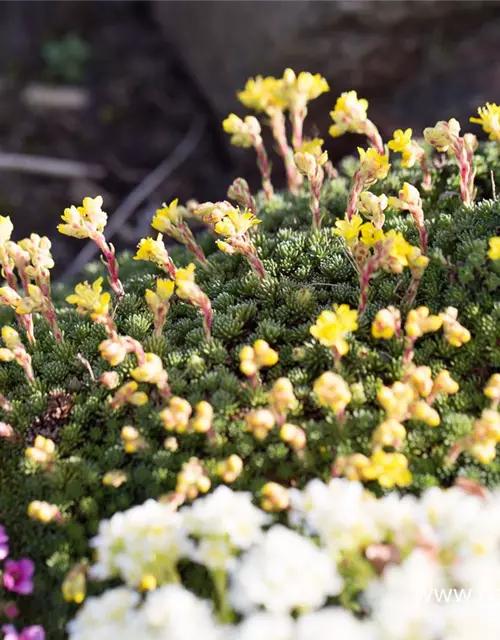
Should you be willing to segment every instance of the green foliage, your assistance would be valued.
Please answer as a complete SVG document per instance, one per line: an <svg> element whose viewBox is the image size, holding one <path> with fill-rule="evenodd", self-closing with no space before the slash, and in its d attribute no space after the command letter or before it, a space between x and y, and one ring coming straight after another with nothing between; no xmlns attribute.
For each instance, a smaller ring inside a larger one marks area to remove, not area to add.
<svg viewBox="0 0 500 640"><path fill-rule="evenodd" d="M215 444L199 433L179 436L179 450L172 452L162 448L166 434L157 415L162 406L156 392L151 392L148 405L110 410L107 400L110 392L94 381L75 355L80 354L89 361L96 379L110 367L99 355L98 346L105 336L104 329L63 304L64 290L56 288L55 296L60 302L60 324L67 342L58 346L44 321L35 321L36 345L31 349L36 382L29 384L17 364L4 362L0 368L0 391L13 405L12 413L2 412L0 419L13 425L18 437L16 442L0 440L0 519L11 537L13 556L28 555L36 561L36 597L19 599L23 619L45 623L49 639L62 637L64 626L76 607L61 600L61 579L76 561L90 556L88 541L96 532L99 521L142 501L173 491L181 465L194 455L201 459L216 485L215 463L236 452L244 461L244 471L233 488L256 490L269 480L302 486L312 477L329 478L335 457L356 452L369 453L371 434L383 415L376 401L377 388L400 378L402 347L397 341L375 341L370 334L370 323L378 309L391 305L400 307L410 276L382 274L373 281L366 313L350 342L350 351L342 360L342 372L354 396L343 425L318 405L310 393L314 379L334 366L331 353L311 337L309 330L320 312L335 303L359 304L359 279L340 240L333 232L335 220L344 215L350 181L342 177L326 182L322 193L323 230L311 232L307 193L296 198L286 193L278 194L269 205L258 199L259 218L263 221L253 237L269 278L260 281L241 257L219 253L209 235L200 240L209 255L208 267L197 266L197 282L213 303L214 315L212 339L204 341L201 315L192 306L174 299L161 340L152 337L152 318L144 302L144 291L153 285L156 272L150 264L133 261L130 253L120 255L120 275L127 293L115 313L119 332L134 337L163 358L173 393L194 404L204 399L215 409ZM477 155L478 204L469 211L460 204L456 164L449 160L438 170L433 168L433 191L423 194L431 262L423 278L416 301L437 313L450 305L459 308L459 320L471 331L472 341L458 349L447 345L441 333L425 336L417 342L415 363L429 365L434 372L447 367L460 385L460 392L437 402L443 424L434 429L416 421L409 422L406 452L414 480L408 491L419 492L432 485L450 485L458 475L469 476L490 486L500 483L500 466L496 460L484 467L463 453L454 466L445 462L452 443L470 432L473 421L487 404L481 390L490 376L500 368L500 267L487 258L488 238L498 234L500 226L500 201L492 199L492 179L500 181L499 144L485 144ZM290 378L300 405L288 419L306 430L309 443L303 459L294 454L275 429L263 442L246 433L244 416L250 407L266 405L265 392L280 375ZM280 363L262 371L262 389L252 390L239 370L239 350L261 337L280 353ZM25 459L24 451L37 433L56 440L58 460L54 473L43 472ZM64 514L64 523L44 525L27 518L26 508L35 499L56 504ZM394 194L405 181L419 185L419 169L403 169L396 164L386 181L376 185L376 193ZM132 455L124 452L119 436L122 425L136 425L148 447ZM417 235L410 215L388 212L386 224L416 244ZM118 488L102 486L104 472L120 469L128 473L128 481ZM66 393L67 412L54 409L54 394ZM124 381L135 362L132 356L116 370ZM188 264L191 258L181 249L173 254L178 264ZM103 267L91 265L88 277L93 280Z"/></svg>

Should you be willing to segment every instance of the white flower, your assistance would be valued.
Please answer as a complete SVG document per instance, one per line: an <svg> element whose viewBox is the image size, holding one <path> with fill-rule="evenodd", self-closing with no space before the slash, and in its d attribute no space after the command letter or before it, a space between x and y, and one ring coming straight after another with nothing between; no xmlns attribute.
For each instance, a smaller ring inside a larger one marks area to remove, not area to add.
<svg viewBox="0 0 500 640"><path fill-rule="evenodd" d="M251 549L243 558L233 573L231 589L231 599L236 609L242 612L250 612L261 605L271 612L278 613L286 613L296 609L303 611L313 610L323 605L329 595L336 595L341 591L343 583L326 551L318 548L314 543L281 525L276 525L269 530L261 544Z"/></svg>
<svg viewBox="0 0 500 640"><path fill-rule="evenodd" d="M297 623L297 631L296 640L376 640L375 631L371 625L357 620L353 615L339 607L329 607L320 611L304 615L300 617Z"/></svg>
<svg viewBox="0 0 500 640"><path fill-rule="evenodd" d="M433 600L435 593L439 593L446 585L444 571L438 562L432 562L422 551L413 551L401 565L387 566L381 579L373 581L366 592L366 597L372 608L372 619L380 636L384 640L434 640L441 638L442 618Z"/></svg>
<svg viewBox="0 0 500 640"><path fill-rule="evenodd" d="M130 586L137 586L146 575L153 575L160 584L171 580L172 572L180 556L184 543L185 534L182 525L182 516L172 510L171 506L148 499L144 504L116 514L109 520L101 522L98 534L90 543L96 549L97 563L92 570L92 575L100 580L118 575Z"/></svg>
<svg viewBox="0 0 500 640"><path fill-rule="evenodd" d="M291 492L292 514L292 523L302 520L306 522L308 530L319 535L322 543L331 553L332 558L337 559L339 551L358 548L381 540L383 532L380 524L376 522L374 509L376 505L376 501L373 496L366 491L361 483L349 481L344 479L333 479L326 485L319 480L312 480L302 492L296 491Z"/></svg>
<svg viewBox="0 0 500 640"><path fill-rule="evenodd" d="M237 626L232 635L230 636L231 640L295 640L295 623L292 618L286 615L279 615L260 612L247 617L241 624Z"/></svg>
<svg viewBox="0 0 500 640"><path fill-rule="evenodd" d="M108 640L112 638L120 638L120 640L135 640L140 637L145 639L144 630L141 618L136 608L140 598L137 593L125 587L120 587L105 592L101 597L89 597L79 610L75 618L66 627L71 640Z"/></svg>
<svg viewBox="0 0 500 640"><path fill-rule="evenodd" d="M250 493L236 492L225 486L220 486L211 494L194 502L192 506L186 507L181 510L187 532L199 540L199 544L191 551L190 556L194 561L203 563L210 568L229 568L234 551L247 549L262 537L262 526L268 522L269 518L264 512L253 505L251 501L252 497Z"/></svg>
<svg viewBox="0 0 500 640"><path fill-rule="evenodd" d="M199 599L194 594L177 584L167 585L149 593L142 608L142 612L148 631L156 633L150 637L168 640L195 640L199 638L205 640L218 640L221 636L212 615L211 606L205 601Z"/></svg>

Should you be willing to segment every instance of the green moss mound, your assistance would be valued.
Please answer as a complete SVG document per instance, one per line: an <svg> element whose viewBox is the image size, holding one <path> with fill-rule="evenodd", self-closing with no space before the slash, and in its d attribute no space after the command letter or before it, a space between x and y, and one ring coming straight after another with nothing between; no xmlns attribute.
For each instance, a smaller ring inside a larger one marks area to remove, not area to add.
<svg viewBox="0 0 500 640"><path fill-rule="evenodd" d="M269 277L263 281L254 276L243 258L219 253L210 234L199 239L210 260L208 268L197 267L197 282L213 303L214 316L212 338L205 341L199 311L180 301L173 301L162 339L152 338L152 317L144 302L144 291L153 286L158 273L150 264L133 261L131 254L120 255L120 276L127 292L115 315L120 334L128 334L162 357L173 393L194 404L205 399L214 406L216 442L212 446L202 434L178 435L179 449L172 453L162 446L166 433L157 414L162 403L153 391L147 405L111 410L106 403L110 392L94 381L76 357L79 353L89 361L96 378L110 366L99 356L98 346L105 337L104 328L79 315L63 301L68 291L55 287L60 304L59 320L67 342L58 345L43 320L35 320L37 343L31 352L36 382L29 385L20 367L9 362L0 365L0 392L12 402L13 411L0 417L13 426L19 438L14 443L0 440L0 520L11 537L12 556L31 556L37 565L35 595L20 599L21 617L17 624L44 623L48 639L63 637L63 628L77 607L63 602L60 587L64 575L81 557L91 557L88 544L101 519L174 489L181 465L194 455L202 459L214 485L220 482L215 473L216 463L236 452L244 461L244 470L232 488L256 491L268 480L302 486L312 477L327 479L336 456L357 452L369 454L371 434L383 415L375 397L378 388L401 378L402 346L396 341L378 341L371 338L370 325L376 311L389 305L400 307L410 276L382 274L371 285L368 308L342 362L342 374L354 391L343 426L316 403L311 392L314 379L333 367L332 354L313 339L308 330L322 310L338 302L358 307L359 279L334 229L335 220L344 216L354 160L345 161L339 177L325 182L322 196L323 230L312 232L307 190L297 197L278 193L269 205L258 199L258 217L263 219L254 240ZM468 476L489 486L500 484L500 463L496 460L484 467L464 453L452 467L444 462L451 445L471 431L473 421L488 404L482 392L488 378L500 368L500 266L487 258L488 239L500 232L500 201L493 199L495 179L500 184L499 145L487 143L476 154L478 202L471 211L460 204L456 163L448 161L433 170L433 190L423 196L431 259L414 305L427 305L434 314L451 305L459 309L459 321L471 331L472 340L458 350L445 342L441 333L426 335L417 342L415 363L429 365L434 373L446 367L461 386L457 395L439 398L436 404L442 424L433 429L417 421L409 421L405 452L414 478L408 490L415 493L433 485L449 486L457 476ZM286 375L293 384L299 405L288 419L306 430L309 444L303 461L280 438L276 429L262 442L246 432L244 417L249 408L266 405L266 394L275 379ZM239 370L239 350L261 337L280 353L278 365L262 371L263 387L252 392ZM25 458L24 449L38 433L56 440L58 459L54 473L44 473ZM60 507L65 523L44 525L28 518L25 511L32 500L45 500ZM421 179L418 169L403 169L395 163L388 179L376 185L374 193L395 194L405 180L417 186ZM127 423L139 428L149 447L132 455L123 452L119 430ZM384 229L399 229L410 243L418 245L418 233L409 215L388 213ZM129 481L118 488L102 486L104 472L118 469L128 472ZM171 251L175 263L183 266L193 260L181 247ZM135 362L131 356L117 370L124 381ZM86 278L105 275L100 265L90 265ZM13 324L9 312L3 312L3 322ZM369 487L380 494L379 485Z"/></svg>

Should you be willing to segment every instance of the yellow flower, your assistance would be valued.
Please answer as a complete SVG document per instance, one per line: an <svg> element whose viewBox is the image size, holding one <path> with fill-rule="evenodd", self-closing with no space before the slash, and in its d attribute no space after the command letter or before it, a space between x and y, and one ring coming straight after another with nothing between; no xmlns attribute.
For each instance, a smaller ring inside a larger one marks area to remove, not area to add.
<svg viewBox="0 0 500 640"><path fill-rule="evenodd" d="M61 588L63 597L66 602L75 602L76 604L80 604L84 601L86 594L86 581L87 563L84 560L73 567L64 578Z"/></svg>
<svg viewBox="0 0 500 640"><path fill-rule="evenodd" d="M263 367L268 367L272 366L278 362L279 356L277 352L271 348L267 342L261 339L257 339L254 343L253 347L249 346L243 347L240 352L240 369L243 374L247 376L253 376Z"/></svg>
<svg viewBox="0 0 500 640"><path fill-rule="evenodd" d="M44 464L52 462L55 458L55 444L51 439L38 435L35 439L33 447L28 447L25 452L27 458L38 463Z"/></svg>
<svg viewBox="0 0 500 640"><path fill-rule="evenodd" d="M161 384L166 380L167 374L163 367L162 361L160 357L153 353L145 353L145 362L139 365L130 372L130 374L137 382L145 382L153 384Z"/></svg>
<svg viewBox="0 0 500 640"><path fill-rule="evenodd" d="M0 287L0 304L11 307L15 309L21 300L21 297L15 290L8 286Z"/></svg>
<svg viewBox="0 0 500 640"><path fill-rule="evenodd" d="M497 373L492 375L488 381L486 388L484 390L484 395L490 399L494 402L500 402L500 374Z"/></svg>
<svg viewBox="0 0 500 640"><path fill-rule="evenodd" d="M141 239L139 243L137 252L133 260L138 260L151 261L155 263L163 263L169 259L169 255L164 243L162 234L158 234L156 241L150 237Z"/></svg>
<svg viewBox="0 0 500 640"><path fill-rule="evenodd" d="M411 405L410 409L412 418L419 420L423 422L429 426L434 427L439 426L440 422L440 417L437 411L433 408L426 402L423 400L419 400Z"/></svg>
<svg viewBox="0 0 500 640"><path fill-rule="evenodd" d="M373 182L384 179L387 175L391 166L387 155L381 155L373 148L365 150L358 146L358 151L360 158L360 172L366 182Z"/></svg>
<svg viewBox="0 0 500 640"><path fill-rule="evenodd" d="M457 319L458 313L457 309L453 307L448 307L445 311L440 313L439 316L442 320L445 340L452 346L459 347L470 341L471 335L469 331L459 323Z"/></svg>
<svg viewBox="0 0 500 640"><path fill-rule="evenodd" d="M489 139L500 141L500 107L494 103L487 103L483 106L478 108L478 112L479 118L470 117L470 122L476 123L481 125L485 133L489 134Z"/></svg>
<svg viewBox="0 0 500 640"><path fill-rule="evenodd" d="M500 237L493 237L489 239L489 246L488 257L493 260L500 260Z"/></svg>
<svg viewBox="0 0 500 640"><path fill-rule="evenodd" d="M404 152L406 148L411 143L412 137L412 130L413 129L409 128L404 131L400 129L396 130L393 134L393 138L388 142L388 148L396 152Z"/></svg>
<svg viewBox="0 0 500 640"><path fill-rule="evenodd" d="M268 77L256 76L258 77L248 79L243 91L238 92L237 96L241 103L248 108L258 112L263 111L269 112L275 109L283 110L287 108L287 103L283 89L283 80L272 77Z"/></svg>
<svg viewBox="0 0 500 640"><path fill-rule="evenodd" d="M404 487L409 485L412 480L412 476L408 468L408 460L402 453L387 453L382 450L377 450L372 455L370 459L370 464L362 470L364 478L370 480L377 480L382 487L387 488L392 488L396 486Z"/></svg>
<svg viewBox="0 0 500 640"><path fill-rule="evenodd" d="M285 487L274 482L268 482L263 486L261 504L262 509L268 512L279 512L288 508L290 503L289 492Z"/></svg>
<svg viewBox="0 0 500 640"><path fill-rule="evenodd" d="M153 218L151 225L154 229L163 233L165 232L169 232L173 225L177 224L183 218L179 207L178 206L178 199L174 199L169 205L163 204L162 208L156 210L156 214Z"/></svg>
<svg viewBox="0 0 500 640"><path fill-rule="evenodd" d="M195 431L199 433L206 433L211 430L213 418L214 413L213 408L210 403L205 401L201 401L195 406L196 413L192 420L192 426Z"/></svg>
<svg viewBox="0 0 500 640"><path fill-rule="evenodd" d="M43 309L46 304L46 300L41 289L37 286L32 284L28 284L28 296L20 299L16 307L16 313L22 315Z"/></svg>
<svg viewBox="0 0 500 640"><path fill-rule="evenodd" d="M235 235L240 235L244 234L253 226L260 224L261 221L254 216L248 209L241 213L238 208L231 208L226 211L226 216L220 221L215 224L215 231L219 234L229 238Z"/></svg>
<svg viewBox="0 0 500 640"><path fill-rule="evenodd" d="M218 463L216 469L217 474L225 483L230 484L234 482L239 476L243 470L243 461L238 455L234 454L226 459Z"/></svg>
<svg viewBox="0 0 500 640"><path fill-rule="evenodd" d="M372 323L371 331L374 338L381 339L391 339L399 329L401 321L400 313L397 309L390 307L378 311Z"/></svg>
<svg viewBox="0 0 500 640"><path fill-rule="evenodd" d="M367 222L361 226L361 242L366 246L371 247L384 239L384 232L380 229L375 227L372 222Z"/></svg>
<svg viewBox="0 0 500 640"><path fill-rule="evenodd" d="M309 72L299 72L298 77L292 69L287 68L283 75L284 89L290 103L297 99L296 94L307 101L315 99L325 92L329 91L329 86L326 80L319 74L312 74Z"/></svg>
<svg viewBox="0 0 500 640"><path fill-rule="evenodd" d="M412 247L406 240L402 234L392 229L384 236L387 243L387 248L390 261L389 265L392 271L397 273L402 271L403 268L409 264L408 260L408 256L412 249Z"/></svg>
<svg viewBox="0 0 500 640"><path fill-rule="evenodd" d="M418 189L409 183L405 182L397 197L390 197L388 203L390 207L399 210L407 210L413 208L421 208L422 204L421 198Z"/></svg>
<svg viewBox="0 0 500 640"><path fill-rule="evenodd" d="M78 207L72 206L64 210L62 217L64 224L58 225L58 231L63 234L81 239L93 237L96 234L101 234L107 222L107 214L102 211L103 198L100 196L93 198L87 197L83 199L82 206Z"/></svg>
<svg viewBox="0 0 500 640"><path fill-rule="evenodd" d="M288 443L296 451L300 451L305 448L307 443L307 439L305 431L301 428L293 424L288 423L284 423L280 430L280 437L283 441Z"/></svg>
<svg viewBox="0 0 500 640"><path fill-rule="evenodd" d="M410 310L407 316L405 327L405 331L407 336L415 340L426 333L438 331L443 324L443 316L431 315L429 310L426 306L422 306L415 309Z"/></svg>
<svg viewBox="0 0 500 640"><path fill-rule="evenodd" d="M77 305L77 313L82 314L91 313L91 317L95 320L102 317L108 316L109 312L109 305L111 297L109 293L102 293L102 285L103 279L101 276L91 285L86 281L75 286L75 293L66 298L67 303Z"/></svg>
<svg viewBox="0 0 500 640"><path fill-rule="evenodd" d="M443 393L448 395L452 395L458 392L459 386L457 382L453 380L449 372L443 369L439 372L434 381L433 390L434 393ZM488 395L486 392L488 388L483 392ZM500 400L500 393L499 398ZM500 392L500 386L499 389Z"/></svg>
<svg viewBox="0 0 500 640"><path fill-rule="evenodd" d="M291 411L297 407L298 402L295 396L293 386L289 379L284 377L281 377L274 382L271 392L269 392L268 397L270 403L274 410L280 414L285 414L289 411Z"/></svg>
<svg viewBox="0 0 500 640"><path fill-rule="evenodd" d="M13 230L13 225L11 221L10 217L0 216L0 245L4 245L8 241L10 240Z"/></svg>
<svg viewBox="0 0 500 640"><path fill-rule="evenodd" d="M346 382L340 375L330 371L324 373L314 382L313 389L321 405L326 406L336 413L342 413L353 397Z"/></svg>
<svg viewBox="0 0 500 640"><path fill-rule="evenodd" d="M138 384L134 381L129 381L121 386L114 394L110 402L112 407L116 409L123 406L128 403L137 406L142 406L148 402L148 395L144 392L138 391Z"/></svg>
<svg viewBox="0 0 500 640"><path fill-rule="evenodd" d="M397 381L391 387L383 386L377 391L377 400L383 408L388 417L403 421L405 420L410 405L415 399L416 394L414 389L410 384Z"/></svg>
<svg viewBox="0 0 500 640"><path fill-rule="evenodd" d="M343 237L346 242L349 246L353 244L357 239L363 222L362 217L357 214L352 216L351 221L345 220L337 220L335 224L337 228L334 231L335 234Z"/></svg>
<svg viewBox="0 0 500 640"><path fill-rule="evenodd" d="M8 326L4 326L1 331L2 339L5 344L7 348L12 350L17 347L22 346L22 343L19 335L17 331L11 327Z"/></svg>
<svg viewBox="0 0 500 640"><path fill-rule="evenodd" d="M187 431L192 410L191 406L188 401L177 396L174 396L170 398L168 407L167 407L160 412L160 417L166 430L184 433Z"/></svg>
<svg viewBox="0 0 500 640"><path fill-rule="evenodd" d="M125 472L118 470L106 472L102 479L102 483L104 486L116 488L127 482L128 478L127 474Z"/></svg>
<svg viewBox="0 0 500 640"><path fill-rule="evenodd" d="M247 116L243 119L239 118L236 114L232 113L222 123L224 131L231 135L231 143L236 146L246 148L253 146L260 141L261 135L261 127L259 121L253 116Z"/></svg>
<svg viewBox="0 0 500 640"><path fill-rule="evenodd" d="M357 319L357 311L350 309L349 305L335 305L333 311L327 310L323 311L319 316L315 325L310 326L310 333L323 345L329 347L334 347L340 356L345 355L349 350L349 346L345 338L348 333L354 331L358 328Z"/></svg>
<svg viewBox="0 0 500 640"><path fill-rule="evenodd" d="M346 132L357 133L362 133L364 125L366 124L367 118L368 101L365 99L358 99L356 91L343 92L337 100L333 111L329 113L334 122L330 127L329 132L332 137L337 137L342 135Z"/></svg>
<svg viewBox="0 0 500 640"><path fill-rule="evenodd" d="M27 513L30 518L37 520L45 524L55 520L60 520L62 516L60 511L57 506L44 501L34 500L28 506Z"/></svg>
<svg viewBox="0 0 500 640"><path fill-rule="evenodd" d="M359 197L358 204L359 211L366 217L371 220L380 221L383 225L384 219L384 211L388 205L388 198L383 194L379 196L367 191L362 191Z"/></svg>
<svg viewBox="0 0 500 640"><path fill-rule="evenodd" d="M264 440L275 425L275 418L273 414L270 410L263 408L248 412L246 419L246 424L247 428L254 436L257 440Z"/></svg>
<svg viewBox="0 0 500 640"><path fill-rule="evenodd" d="M447 151L449 147L454 145L458 138L460 131L460 124L456 119L452 118L448 122L444 121L439 121L435 127L431 127L424 129L424 136L425 140L441 152Z"/></svg>
<svg viewBox="0 0 500 640"><path fill-rule="evenodd" d="M54 261L51 254L51 241L46 237L42 237L37 234L31 234L30 237L19 241L18 244L24 251L28 252L33 267L28 267L27 272L30 277L35 277L35 268L52 269L54 266Z"/></svg>
<svg viewBox="0 0 500 640"><path fill-rule="evenodd" d="M399 421L393 418L388 418L388 419L379 424L373 433L372 442L375 447L389 447L400 448L406 437L406 429Z"/></svg>
<svg viewBox="0 0 500 640"><path fill-rule="evenodd" d="M145 297L148 307L154 312L165 306L173 295L175 286L175 282L171 280L161 279L156 280L156 293L149 289L146 290Z"/></svg>
<svg viewBox="0 0 500 640"><path fill-rule="evenodd" d="M99 348L101 357L108 361L111 366L117 366L123 362L129 351L129 346L127 340L121 336L116 336L116 337L108 339L100 343Z"/></svg>

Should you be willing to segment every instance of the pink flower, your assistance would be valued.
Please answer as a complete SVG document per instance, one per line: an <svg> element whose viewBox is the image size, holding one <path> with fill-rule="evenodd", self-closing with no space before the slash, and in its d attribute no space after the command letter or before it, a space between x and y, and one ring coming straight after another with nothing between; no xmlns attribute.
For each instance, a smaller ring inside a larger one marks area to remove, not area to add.
<svg viewBox="0 0 500 640"><path fill-rule="evenodd" d="M6 533L4 527L0 525L0 561L4 560L8 556L9 550L8 541L9 543L9 538Z"/></svg>
<svg viewBox="0 0 500 640"><path fill-rule="evenodd" d="M13 625L5 625L1 628L5 635L3 640L45 640L45 633L43 627L39 625L29 626L31 627L25 627L19 634Z"/></svg>
<svg viewBox="0 0 500 640"><path fill-rule="evenodd" d="M15 618L19 615L19 611L15 603L11 602L7 602L3 607L3 611L5 615L9 618Z"/></svg>
<svg viewBox="0 0 500 640"><path fill-rule="evenodd" d="M4 587L8 590L17 593L25 595L32 593L34 587L33 586L32 578L34 571L34 563L29 559L23 558L18 561L9 560L5 561L3 580Z"/></svg>

